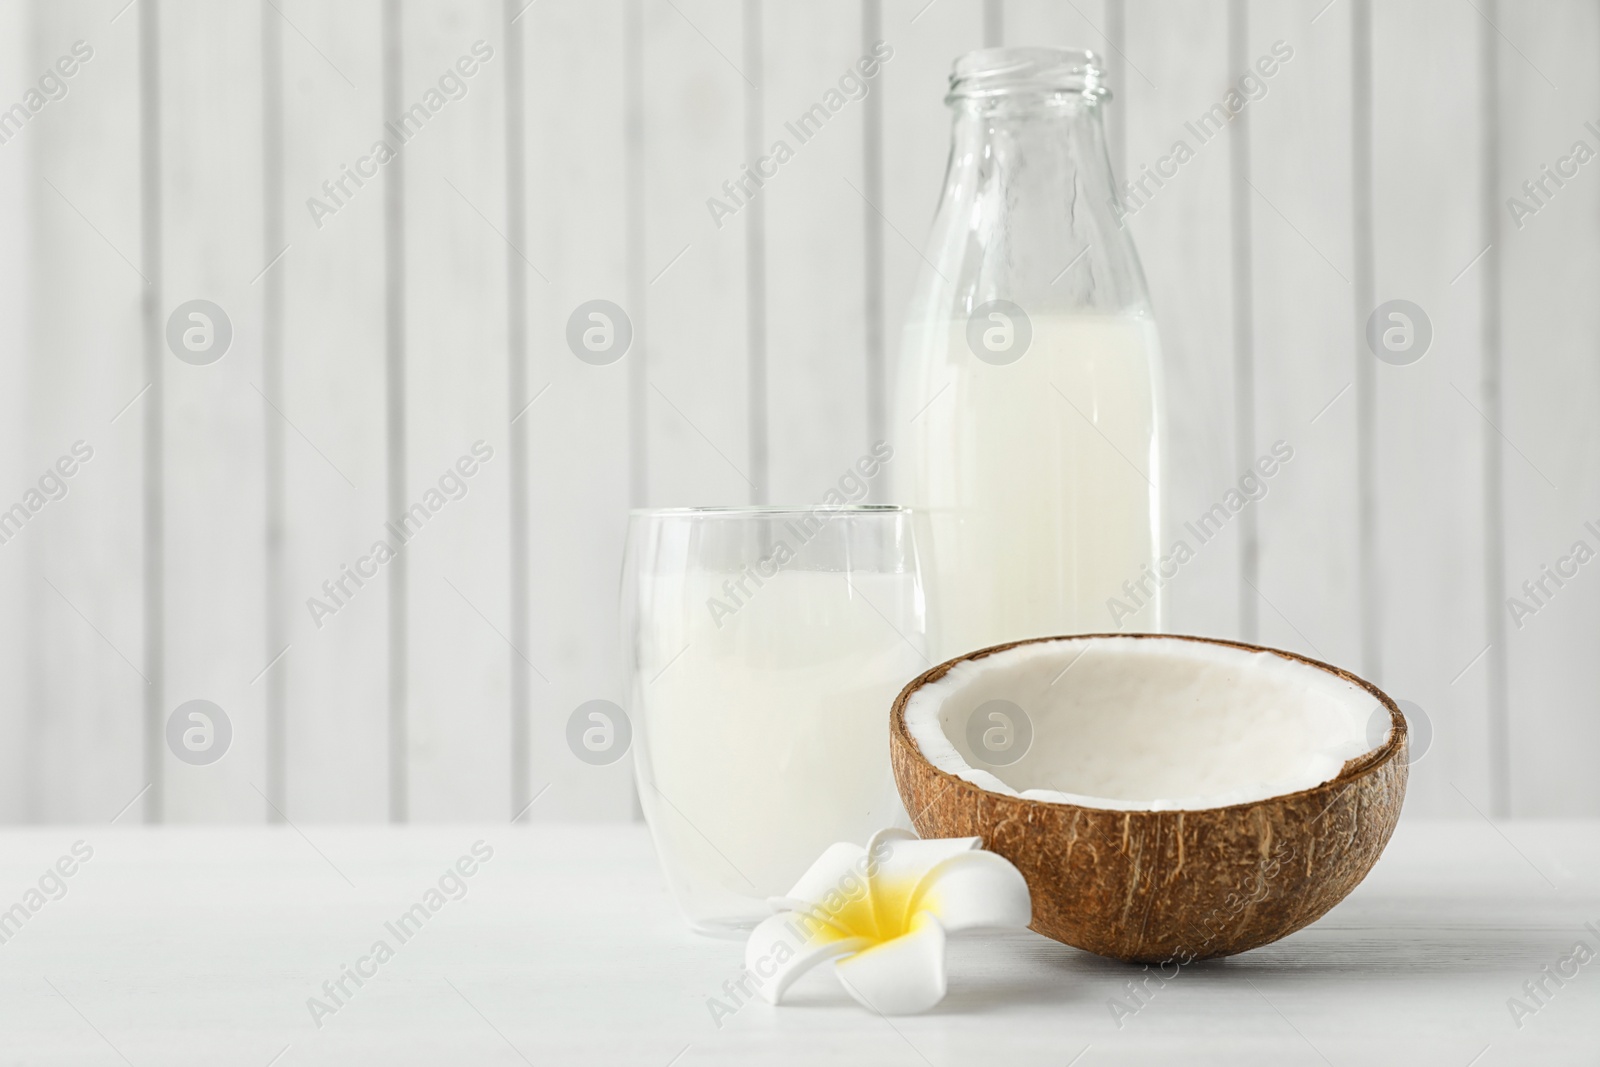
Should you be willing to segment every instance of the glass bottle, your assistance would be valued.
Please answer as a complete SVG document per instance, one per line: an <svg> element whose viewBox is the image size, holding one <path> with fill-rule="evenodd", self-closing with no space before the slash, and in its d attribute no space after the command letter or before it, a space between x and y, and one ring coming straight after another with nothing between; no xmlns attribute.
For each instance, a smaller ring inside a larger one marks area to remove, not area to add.
<svg viewBox="0 0 1600 1067"><path fill-rule="evenodd" d="M928 251L906 324L896 382L897 434L904 446L895 466L898 497L919 511L918 539L929 596L931 644L940 659L1005 641L1049 634L1159 629L1161 608L1158 557L1163 375L1160 348L1141 267L1114 186L1101 115L1109 97L1094 53L1046 48L995 48L970 53L956 61L946 102L954 112L951 152Z"/></svg>

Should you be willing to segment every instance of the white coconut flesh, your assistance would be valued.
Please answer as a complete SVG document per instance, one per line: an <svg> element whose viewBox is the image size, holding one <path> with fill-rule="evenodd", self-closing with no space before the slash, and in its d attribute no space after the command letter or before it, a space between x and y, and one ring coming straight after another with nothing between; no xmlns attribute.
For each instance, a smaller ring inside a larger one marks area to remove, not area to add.
<svg viewBox="0 0 1600 1067"><path fill-rule="evenodd" d="M1119 810L1196 810L1249 802L1309 789L1337 777L1346 762L1388 741L1367 736L1378 701L1370 692L1328 671L1272 654L1180 638L1069 638L1021 645L977 660L961 661L939 680L917 689L905 705L905 726L925 758L940 769L991 791L1029 799Z"/></svg>

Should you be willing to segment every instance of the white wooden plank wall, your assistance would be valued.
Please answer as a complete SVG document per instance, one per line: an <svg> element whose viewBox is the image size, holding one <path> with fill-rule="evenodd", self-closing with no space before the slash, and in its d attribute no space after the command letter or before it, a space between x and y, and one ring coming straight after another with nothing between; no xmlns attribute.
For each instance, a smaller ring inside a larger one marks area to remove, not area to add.
<svg viewBox="0 0 1600 1067"><path fill-rule="evenodd" d="M10 150L0 154L0 198L13 206L10 239L0 246L0 291L20 292L29 279L28 255L32 245L33 211L17 209L34 203L32 145L21 141L3 146ZM5 365L8 387L0 391L0 477L7 486L23 484L34 477L25 445L29 437L28 396L34 372L28 360L12 356ZM16 818L29 811L30 782L27 774L30 731L36 724L25 713L21 699L7 706L8 713L0 723L0 751L4 752L0 804ZM18 4L0 8L0 67L8 71L23 70L33 54L28 11ZM12 680L9 689L25 691L29 647L23 642L10 640L0 650L0 674ZM0 603L22 605L31 592L26 570L14 564L0 568ZM20 313L0 316L0 352L23 353L29 344L26 321Z"/></svg>
<svg viewBox="0 0 1600 1067"><path fill-rule="evenodd" d="M1483 454L1484 419L1473 410L1483 357L1478 276L1464 268L1488 241L1474 224L1482 192L1476 179L1481 151L1479 41L1485 23L1471 8L1446 2L1372 6L1372 277L1376 299L1408 298L1428 310L1435 336L1433 353L1409 367L1374 364L1372 503L1377 544L1371 618L1383 651L1383 674L1396 691L1428 711L1437 730L1435 747L1417 764L1410 788L1420 807L1442 812L1465 809L1452 783L1487 811L1491 777L1487 656L1474 660L1489 642L1484 619L1486 596ZM1377 102L1396 97L1411 100L1433 118L1424 124ZM1337 418L1337 405L1317 425Z"/></svg>
<svg viewBox="0 0 1600 1067"><path fill-rule="evenodd" d="M228 712L232 735L226 763L194 767L166 752L162 770L165 817L177 822L259 818L265 768L261 685L251 683L264 664L265 593L264 434L266 416L278 417L258 394L262 352L261 218L262 182L260 19L254 5L168 0L156 12L161 55L162 308L170 308L199 297L223 307L235 331L229 350L220 362L194 367L163 353L165 505L165 702L172 706L203 697Z"/></svg>
<svg viewBox="0 0 1600 1067"><path fill-rule="evenodd" d="M513 398L513 415L534 401L516 423L528 440L530 466L524 497L530 510L530 639L531 747L527 791L514 798L516 811L549 786L527 818L627 818L633 810L628 760L597 768L573 759L565 743L565 720L581 703L593 699L623 700L615 613L626 509L644 501L646 405L644 365L650 342L636 331L628 356L601 367L576 360L565 341L567 319L578 305L601 298L627 308L636 330L644 330L643 287L667 262L645 273L637 214L646 185L643 139L630 136L634 116L641 117L648 74L627 59L642 46L642 4L541 4L519 18L527 54L523 109L527 164L528 255L545 277L526 271L530 367L523 396Z"/></svg>
<svg viewBox="0 0 1600 1067"><path fill-rule="evenodd" d="M290 650L260 679L264 715L282 717L283 792L274 799L291 819L382 820L388 811L386 620L389 594L381 579L364 587L333 615L313 623L304 602L384 536L385 502L384 278L385 244L383 178L371 179L334 214L314 223L304 204L346 165L355 165L381 134L382 66L379 0L335 5L296 0L260 12L262 30L280 58L269 78L282 94L281 184L285 225L278 248L256 243L262 269L287 243L289 250L260 283L282 285L280 393L272 398L282 469L282 632L259 648L260 672L286 644ZM281 684L281 698L266 687Z"/></svg>
<svg viewBox="0 0 1600 1067"><path fill-rule="evenodd" d="M1232 328L1231 219L1229 204L1230 160L1224 138L1200 146L1186 129L1231 79L1226 62L1230 25L1219 4L1208 2L1164 3L1142 0L1123 5L1127 39L1105 53L1122 61L1111 110L1125 128L1123 158L1112 162L1123 174L1143 175L1182 140L1196 151L1180 173L1128 216L1159 318L1168 372L1168 413L1174 441L1211 442L1209 447L1169 448L1168 534L1163 549L1182 536L1197 555L1167 589L1168 627L1181 632L1248 634L1240 622L1240 605L1251 591L1240 580L1242 524L1229 524L1202 546L1181 525L1204 514L1238 475L1232 432L1238 411L1231 347Z"/></svg>
<svg viewBox="0 0 1600 1067"><path fill-rule="evenodd" d="M1519 229L1500 211L1502 334L1494 367L1500 395L1480 401L1505 435L1500 509L1507 589L1515 589L1566 554L1580 537L1595 548L1596 536L1583 527L1600 513L1600 432L1592 401L1600 387L1600 359L1596 358L1600 305L1589 296L1600 283L1600 203L1586 166L1560 189L1546 183L1546 204ZM1502 664L1508 684L1506 740L1510 750L1509 797L1513 811L1589 810L1596 802L1590 755L1600 750L1600 719L1594 712L1600 669L1592 638L1600 624L1600 602L1587 591L1582 570L1519 628L1507 626ZM1518 50L1498 51L1496 150L1502 199L1541 174L1541 164L1556 168L1580 138L1595 150L1600 140L1585 124L1600 128L1600 73L1592 49L1600 35L1600 10L1590 3L1563 3L1547 8L1501 2L1495 17Z"/></svg>
<svg viewBox="0 0 1600 1067"><path fill-rule="evenodd" d="M1504 203L1581 139L1600 150L1600 5L1290 0L834 0L805 6L762 0L362 0L334 5L302 0L17 0L0 6L0 106L19 100L80 40L93 54L0 148L0 196L11 208L0 256L0 505L10 506L81 439L94 453L0 553L0 818L15 822L108 819L126 804L149 821L623 819L635 813L627 761L593 768L566 751L565 720L586 699L620 699L614 603L628 506L814 501L876 437L895 438L887 392L949 144L944 80L955 55L987 43L1087 46L1106 56L1113 165L1135 178L1184 139L1195 156L1131 215L1169 358L1171 540L1281 439L1295 456L1169 586L1169 628L1260 639L1356 668L1425 711L1435 739L1413 772L1413 810L1462 817L1597 815L1599 579L1585 566L1518 621L1504 603L1599 525L1600 173L1587 164L1517 225ZM1362 340L1371 308L1392 298L1417 302L1433 325L1429 354L1407 367L1378 362ZM197 697L222 706L234 732L226 758L202 767L176 760L161 738L172 709ZM167 316L193 298L223 307L234 339L219 362L192 366L166 351ZM566 345L568 316L592 299L620 305L635 331L628 354L605 366L578 361ZM894 49L877 78L803 145L786 128L881 38ZM1190 127L1281 41L1292 49L1226 133L1199 144ZM795 150L753 200L719 221L706 204L782 138ZM431 513L402 553L358 585L346 577L405 509L422 501ZM390 163L364 163L384 128L433 91L443 99ZM493 453L469 477L450 474L479 440Z"/></svg>
<svg viewBox="0 0 1600 1067"><path fill-rule="evenodd" d="M18 595L6 601L5 644L24 649L16 684L7 687L5 720L25 722L15 771L24 786L9 817L22 821L109 818L140 791L163 752L142 738L151 660L144 624L146 606L142 502L155 487L145 476L146 415L163 399L146 371L141 313L147 267L141 234L139 12L129 11L113 22L111 6L29 5L24 15L26 43L6 77L8 99L16 99L80 39L94 54L73 76L67 96L46 106L2 149L28 152L20 204L31 221L22 284L6 289L6 320L21 319L25 343L5 351L6 394L16 396L22 437L6 503L19 500L43 470L81 438L95 452L77 473L66 497L42 510L3 549Z"/></svg>

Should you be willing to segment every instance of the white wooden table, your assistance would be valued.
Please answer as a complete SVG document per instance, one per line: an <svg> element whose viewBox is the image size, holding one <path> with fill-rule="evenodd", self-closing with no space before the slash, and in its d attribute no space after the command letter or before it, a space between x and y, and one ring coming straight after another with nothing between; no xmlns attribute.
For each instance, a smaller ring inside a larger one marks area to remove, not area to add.
<svg viewBox="0 0 1600 1067"><path fill-rule="evenodd" d="M1517 1028L1506 1003L1582 939L1600 952L1600 882L1600 823L1512 823L1496 828L1482 822L1404 822L1379 866L1351 898L1311 929L1239 958L1188 968L1118 1026L1107 1003L1137 970L1025 933L955 942L950 956L951 994L929 1015L883 1020L854 1005L824 969L802 981L792 1007L753 1002L716 1027L707 1000L740 971L742 945L687 933L666 894L643 826L339 828L27 828L0 833L0 910L12 907L80 839L94 851L29 917L0 927L0 1063L96 1065L511 1064L707 1064L1034 1065L1168 1063L1499 1065L1600 1064L1600 958L1583 968ZM451 899L403 942L384 924L394 922L480 839L494 850ZM380 938L395 949L391 959L360 964L369 974L318 1027L306 1002L356 964Z"/></svg>

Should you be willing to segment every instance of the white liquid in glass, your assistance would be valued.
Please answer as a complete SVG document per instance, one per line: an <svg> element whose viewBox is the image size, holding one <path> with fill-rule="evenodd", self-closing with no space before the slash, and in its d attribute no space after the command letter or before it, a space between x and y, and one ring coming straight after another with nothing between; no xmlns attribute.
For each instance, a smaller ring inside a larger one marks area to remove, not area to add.
<svg viewBox="0 0 1600 1067"><path fill-rule="evenodd" d="M906 825L888 762L889 709L900 688L929 665L920 653L921 607L913 574L781 571L769 579L718 625L706 605L711 597L731 605L724 571L692 570L683 575L641 576L640 661L634 698L641 796L664 868L692 923L709 933L754 923L769 913L766 897L784 894L830 843L863 840L883 825Z"/></svg>

